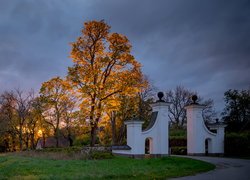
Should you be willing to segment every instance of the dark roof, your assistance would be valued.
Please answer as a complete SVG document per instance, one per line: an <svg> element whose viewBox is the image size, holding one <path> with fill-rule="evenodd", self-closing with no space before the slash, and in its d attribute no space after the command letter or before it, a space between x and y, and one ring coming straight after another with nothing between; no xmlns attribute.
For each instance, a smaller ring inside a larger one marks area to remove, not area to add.
<svg viewBox="0 0 250 180"><path fill-rule="evenodd" d="M154 111L156 112L152 112L151 117L149 124L143 131L146 131L152 128L156 121L158 113L158 111Z"/></svg>
<svg viewBox="0 0 250 180"><path fill-rule="evenodd" d="M120 146L113 146L111 147L113 151L114 150L131 150L131 147L127 145L124 145Z"/></svg>

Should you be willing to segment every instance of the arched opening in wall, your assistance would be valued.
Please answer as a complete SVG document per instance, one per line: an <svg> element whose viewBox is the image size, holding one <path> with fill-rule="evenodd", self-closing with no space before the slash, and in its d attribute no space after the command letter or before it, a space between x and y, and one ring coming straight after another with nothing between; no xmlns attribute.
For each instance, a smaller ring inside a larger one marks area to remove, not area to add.
<svg viewBox="0 0 250 180"><path fill-rule="evenodd" d="M205 141L205 155L208 155L213 152L211 152L212 144L212 140L210 138L206 138Z"/></svg>
<svg viewBox="0 0 250 180"><path fill-rule="evenodd" d="M146 138L145 141L145 154L152 154L152 153L153 147L152 149L153 145L152 138Z"/></svg>

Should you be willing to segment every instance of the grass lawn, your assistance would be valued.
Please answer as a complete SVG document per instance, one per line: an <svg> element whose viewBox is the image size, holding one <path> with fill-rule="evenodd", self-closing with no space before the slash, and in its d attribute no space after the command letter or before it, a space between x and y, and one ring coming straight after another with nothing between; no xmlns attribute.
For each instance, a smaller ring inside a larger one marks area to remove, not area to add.
<svg viewBox="0 0 250 180"><path fill-rule="evenodd" d="M204 162L185 158L173 157L169 157L150 159L133 159L122 157L115 157L111 159L99 160L54 160L42 157L26 157L18 155L8 154L0 154L0 179L96 179L98 178L107 179L164 179L174 177L190 175L214 169L214 165Z"/></svg>

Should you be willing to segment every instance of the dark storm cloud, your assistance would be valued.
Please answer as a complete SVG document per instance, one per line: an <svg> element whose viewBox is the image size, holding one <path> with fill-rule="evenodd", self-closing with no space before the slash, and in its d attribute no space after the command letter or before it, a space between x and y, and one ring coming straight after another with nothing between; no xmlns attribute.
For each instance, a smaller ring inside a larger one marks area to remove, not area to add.
<svg viewBox="0 0 250 180"><path fill-rule="evenodd" d="M69 43L74 41L79 34L84 21L95 19L99 20L103 19L112 27L111 31L124 34L129 38L133 46L133 55L142 63L144 71L160 90L171 89L178 85L182 85L195 91L207 98L213 98L219 107L222 103L223 92L230 88L240 89L249 87L250 83L249 77L250 67L250 2L246 0L239 1L227 0L209 0L205 1L195 0L178 0L174 1L166 0L155 1L151 0L133 0L129 1L111 0L104 1L100 0L87 1L77 0L71 1L67 0L43 1L28 0L16 1L2 0L0 8L0 91L6 88L13 88L16 84L39 88L41 82L45 81L56 75L66 75L67 67L71 65L71 61L68 57L70 50Z"/></svg>
<svg viewBox="0 0 250 180"><path fill-rule="evenodd" d="M250 50L250 5L248 1L205 1L175 1L155 4L152 8L143 6L137 9L141 12L146 12L143 8L150 9L145 17L143 22L137 21L132 15L130 19L136 21L130 33L135 36L131 39L136 39L137 48L141 48L139 56L144 65L144 69L157 84L162 88L174 88L176 85L181 84L198 92L216 100L219 93L222 98L224 91L230 88L247 88L250 84L249 76L250 66L249 54ZM145 34L141 33L145 27ZM220 98L217 103L222 102Z"/></svg>
<svg viewBox="0 0 250 180"><path fill-rule="evenodd" d="M238 2L234 1L159 1L154 2L145 0L143 4L137 1L133 4L119 3L115 2L113 5L107 4L103 6L99 12L101 14L109 14L105 17L113 24L124 24L119 28L120 32L124 28L127 34L132 41L135 49L141 53L138 56L144 64L149 66L154 62L156 67L151 69L144 67L151 75L157 77L164 72L168 72L170 77L177 79L174 84L182 77L197 76L197 83L211 79L217 73L223 71L227 72L236 68L249 70L249 52L250 48L249 33L250 32L249 25L249 3L245 1ZM159 75L155 70L157 66ZM158 81L164 81L163 78ZM159 76L164 78L166 76Z"/></svg>
<svg viewBox="0 0 250 180"><path fill-rule="evenodd" d="M5 6L4 10L0 12L1 17L0 26L0 35L1 39L0 46L0 74L1 92L5 88L13 88L13 87L26 85L31 87L22 87L25 88L38 88L41 82L45 81L54 76L65 74L67 67L70 63L70 60L66 57L68 56L69 48L67 36L71 33L69 23L64 23L64 12L62 6L48 2L23 0L25 1L12 1L12 3L4 1L1 7Z"/></svg>

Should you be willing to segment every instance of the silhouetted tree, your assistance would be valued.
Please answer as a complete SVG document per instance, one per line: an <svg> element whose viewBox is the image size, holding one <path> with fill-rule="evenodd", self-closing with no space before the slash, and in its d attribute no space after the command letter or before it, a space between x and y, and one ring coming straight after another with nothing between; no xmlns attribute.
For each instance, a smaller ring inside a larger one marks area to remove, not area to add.
<svg viewBox="0 0 250 180"><path fill-rule="evenodd" d="M224 106L226 106L223 113L222 113L224 121L229 125L226 129L227 131L240 132L238 131L250 130L250 89L246 90L234 90L230 89L224 93L224 98L226 105Z"/></svg>
<svg viewBox="0 0 250 180"><path fill-rule="evenodd" d="M31 112L32 102L34 98L34 92L32 91L25 93L19 89L17 89L14 91L5 92L0 96L1 102L1 123L3 124L1 130L8 134L9 140L11 136L13 150L15 150L16 142L16 137L18 137L19 145L19 149L22 151L24 147L23 145L26 144L26 149L29 148L30 136L32 132L31 131L31 124L34 124L34 120L31 115Z"/></svg>
<svg viewBox="0 0 250 180"><path fill-rule="evenodd" d="M187 118L186 115L186 111L184 107L192 102L191 97L193 95L197 92L193 92L181 86L177 86L174 90L170 90L166 92L166 95L165 100L169 102L171 102L171 104L169 108L169 116L171 123L172 126L176 128L182 128L185 126ZM205 107L203 111L203 117L204 121L210 121L214 118L215 118L216 113L213 109L213 100L209 99L205 101L202 97L198 97L198 102L203 105L205 105Z"/></svg>

